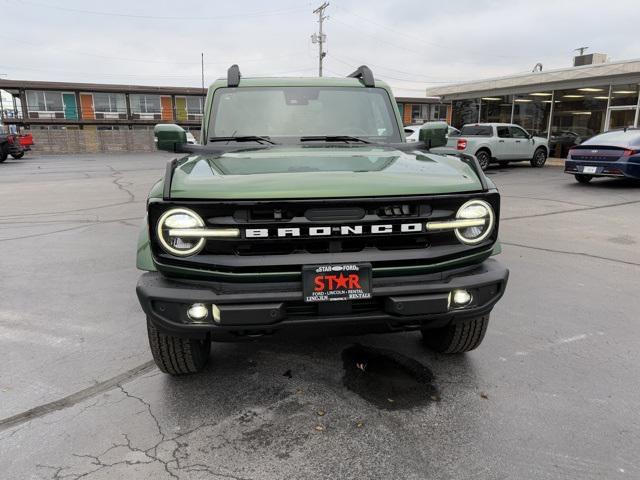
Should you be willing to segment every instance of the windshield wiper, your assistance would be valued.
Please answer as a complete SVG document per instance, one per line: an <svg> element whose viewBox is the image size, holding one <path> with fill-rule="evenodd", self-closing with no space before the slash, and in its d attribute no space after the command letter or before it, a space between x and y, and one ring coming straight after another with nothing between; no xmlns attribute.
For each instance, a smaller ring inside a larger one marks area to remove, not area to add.
<svg viewBox="0 0 640 480"><path fill-rule="evenodd" d="M249 142L266 143L276 145L277 143L272 141L269 137L263 136L233 136L229 137L213 137L209 138L209 142L229 142L233 141L238 142Z"/></svg>
<svg viewBox="0 0 640 480"><path fill-rule="evenodd" d="M369 141L358 137L351 136L337 135L332 136L306 136L300 137L300 142L313 141L338 142L346 142L344 143L354 142L368 144L373 143Z"/></svg>

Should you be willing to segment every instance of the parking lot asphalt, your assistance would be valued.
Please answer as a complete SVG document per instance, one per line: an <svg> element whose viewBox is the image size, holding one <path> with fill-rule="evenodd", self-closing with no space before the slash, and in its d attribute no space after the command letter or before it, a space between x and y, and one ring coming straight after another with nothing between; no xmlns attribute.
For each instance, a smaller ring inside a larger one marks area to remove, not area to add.
<svg viewBox="0 0 640 480"><path fill-rule="evenodd" d="M243 344L214 344L211 361L204 374L175 379L160 373L151 362L143 316L135 296L135 245L149 187L163 174L167 154L54 157L33 156L0 164L0 352L0 478L105 479L299 479L303 478L442 479L565 479L640 478L640 382L640 221L640 186L617 180L597 180L582 186L555 166L535 170L523 164L488 171L502 193L500 234L504 249L499 258L512 270L507 293L494 310L486 339L479 349L462 356L439 356L424 349L416 332L355 337L271 338ZM421 362L435 376L424 396L406 403L381 389L379 398L363 395L349 381L350 348L354 343L391 350Z"/></svg>

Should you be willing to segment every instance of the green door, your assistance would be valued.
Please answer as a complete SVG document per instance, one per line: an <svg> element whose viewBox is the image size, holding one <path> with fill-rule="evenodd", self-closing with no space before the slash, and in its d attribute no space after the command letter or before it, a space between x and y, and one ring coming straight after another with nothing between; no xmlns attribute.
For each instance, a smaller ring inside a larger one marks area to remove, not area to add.
<svg viewBox="0 0 640 480"><path fill-rule="evenodd" d="M175 97L176 119L178 122L182 122L186 121L188 117L187 113L186 102L186 97Z"/></svg>
<svg viewBox="0 0 640 480"><path fill-rule="evenodd" d="M63 93L64 114L66 119L78 120L78 111L76 101L75 94L71 93Z"/></svg>

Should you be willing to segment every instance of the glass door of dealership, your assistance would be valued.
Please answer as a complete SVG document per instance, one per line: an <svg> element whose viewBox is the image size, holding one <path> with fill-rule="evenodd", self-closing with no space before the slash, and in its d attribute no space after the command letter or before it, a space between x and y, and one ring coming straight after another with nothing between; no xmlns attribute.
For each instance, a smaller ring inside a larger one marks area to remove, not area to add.
<svg viewBox="0 0 640 480"><path fill-rule="evenodd" d="M634 105L633 107L610 107L607 115L605 127L605 131L627 127L632 127L637 125L637 109Z"/></svg>
<svg viewBox="0 0 640 480"><path fill-rule="evenodd" d="M611 85L609 93L609 107L607 111L604 128L605 131L621 128L638 126L638 115L639 97L638 92L639 88L639 84L626 84L622 85Z"/></svg>

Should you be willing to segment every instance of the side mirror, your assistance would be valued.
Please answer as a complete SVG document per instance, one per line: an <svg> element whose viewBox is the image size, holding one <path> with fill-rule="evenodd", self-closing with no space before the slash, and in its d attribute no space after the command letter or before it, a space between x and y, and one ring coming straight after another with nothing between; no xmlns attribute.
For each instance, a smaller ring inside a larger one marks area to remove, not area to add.
<svg viewBox="0 0 640 480"><path fill-rule="evenodd" d="M420 129L419 136L419 140L427 145L428 148L433 148L445 146L447 145L448 124L445 122L429 122Z"/></svg>
<svg viewBox="0 0 640 480"><path fill-rule="evenodd" d="M154 128L155 143L158 150L173 152L178 152L178 145L185 144L187 143L187 138L186 131L181 127L175 124L157 124Z"/></svg>

